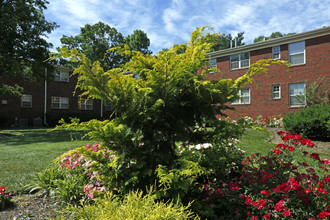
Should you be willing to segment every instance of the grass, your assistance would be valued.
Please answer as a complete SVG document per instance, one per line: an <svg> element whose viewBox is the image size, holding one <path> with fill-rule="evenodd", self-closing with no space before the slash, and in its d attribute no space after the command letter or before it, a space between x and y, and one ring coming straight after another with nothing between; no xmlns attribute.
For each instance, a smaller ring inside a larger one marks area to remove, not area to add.
<svg viewBox="0 0 330 220"><path fill-rule="evenodd" d="M244 133L242 137L240 138L240 142L238 145L238 147L245 151L246 151L246 156L248 156L252 154L259 153L263 155L267 155L270 150L276 146L277 145L275 145L268 141L271 137L272 134L267 131L268 130L259 130L247 129Z"/></svg>
<svg viewBox="0 0 330 220"><path fill-rule="evenodd" d="M272 134L266 130L259 130L247 129L241 138L238 147L243 150L247 152L244 155L249 156L252 154L260 153L261 155L266 156L270 152L272 148L276 148L276 145L269 141L272 136ZM321 160L324 158L330 158L330 153L319 150L316 148L301 147L303 148L295 148L295 151L291 154L293 154L293 160L292 162L296 165L298 165L298 162L306 162L309 164L308 168L313 168L318 171L318 166L316 163L312 163L314 160L309 157L309 155L306 156L301 152L306 151L310 153L308 154L315 153L319 153ZM298 166L300 172L306 172L304 167Z"/></svg>
<svg viewBox="0 0 330 220"><path fill-rule="evenodd" d="M83 132L69 131L51 131L50 129L40 128L42 129L0 130L0 186L6 186L7 189L11 191L21 190L24 185L28 184L32 176L46 168L49 164L49 162L59 156L63 153L74 148L84 145L88 142L87 138L83 138L84 134Z"/></svg>

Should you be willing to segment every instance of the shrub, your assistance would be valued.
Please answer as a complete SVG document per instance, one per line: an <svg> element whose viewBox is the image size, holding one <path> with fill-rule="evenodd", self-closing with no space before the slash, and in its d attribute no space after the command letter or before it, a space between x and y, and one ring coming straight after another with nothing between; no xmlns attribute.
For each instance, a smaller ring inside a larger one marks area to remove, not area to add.
<svg viewBox="0 0 330 220"><path fill-rule="evenodd" d="M296 133L302 134L304 136L316 140L322 139L325 140L329 140L330 136L330 128L329 124L330 118L330 105L316 105L300 110L299 112L292 114L292 113L285 116L283 120L285 130L289 131L290 129Z"/></svg>
<svg viewBox="0 0 330 220"><path fill-rule="evenodd" d="M42 189L47 193L57 198L64 203L69 203L74 205L78 205L82 202L87 203L91 201L96 197L103 196L107 189L113 189L110 181L108 181L114 172L111 168L110 163L115 157L113 152L104 148L99 144L90 145L88 144L84 147L77 148L66 153L53 161L50 167L42 172L38 173L30 185L31 191Z"/></svg>
<svg viewBox="0 0 330 220"><path fill-rule="evenodd" d="M59 220L66 219L85 219L106 220L108 219L115 220L148 219L152 220L165 219L176 219L180 220L187 219L200 219L188 209L190 208L171 202L164 203L155 201L154 196L150 191L145 197L141 191L137 191L135 192L131 192L122 197L111 195L96 201L95 204L89 205L85 205L83 208L70 206L65 209L62 214L55 218Z"/></svg>
<svg viewBox="0 0 330 220"><path fill-rule="evenodd" d="M283 140L287 142L286 144L279 144L271 150L268 156L252 155L244 160L242 164L243 165L242 174L228 182L220 180L212 181L202 186L202 193L196 198L198 204L208 204L208 211L203 213L205 217L219 219L255 219L259 218L272 219L282 219L290 217L293 219L303 219L330 218L330 206L328 197L330 192L330 177L329 172L330 164L330 160L325 158L321 159L319 155L315 153L310 154L306 151L301 152L305 155L304 161L293 162L293 153L298 152L296 149L303 145L311 147L314 147L314 143L310 139L302 138L301 135L291 133L279 132Z"/></svg>

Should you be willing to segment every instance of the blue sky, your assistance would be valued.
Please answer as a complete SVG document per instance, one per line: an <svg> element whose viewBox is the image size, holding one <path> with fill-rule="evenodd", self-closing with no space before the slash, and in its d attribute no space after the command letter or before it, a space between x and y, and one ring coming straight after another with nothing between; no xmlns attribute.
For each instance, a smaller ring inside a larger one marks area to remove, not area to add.
<svg viewBox="0 0 330 220"><path fill-rule="evenodd" d="M278 31L282 33L296 32L298 33L315 29L330 25L330 0L210 0L92 0L50 0L44 13L47 21L56 22L60 27L48 35L48 41L54 44L54 48L60 46L60 39L63 35L74 36L80 33L80 28L87 24L93 24L101 21L115 28L125 36L132 34L135 29L140 29L147 33L151 43L150 48L154 54L162 49L171 47L173 44L186 42L189 40L191 32L197 27L205 25L211 25L216 32L235 35L239 32L244 31L244 43L252 43L253 39L261 35L269 36L273 32Z"/></svg>

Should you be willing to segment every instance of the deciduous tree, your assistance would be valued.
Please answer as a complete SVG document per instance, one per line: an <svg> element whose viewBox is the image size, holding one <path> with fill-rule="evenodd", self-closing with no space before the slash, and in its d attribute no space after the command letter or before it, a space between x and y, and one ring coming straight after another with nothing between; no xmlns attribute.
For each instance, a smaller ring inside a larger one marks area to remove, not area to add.
<svg viewBox="0 0 330 220"><path fill-rule="evenodd" d="M46 41L45 36L57 27L56 23L46 21L43 11L48 3L46 0L17 0L13 1L5 0L1 0L0 3L0 77L5 74L13 76L23 76L27 79L36 78L44 78L45 67L50 67L50 64L44 62L49 56L49 49L52 45ZM19 87L2 84L0 86L0 93L5 94L3 93L19 94Z"/></svg>

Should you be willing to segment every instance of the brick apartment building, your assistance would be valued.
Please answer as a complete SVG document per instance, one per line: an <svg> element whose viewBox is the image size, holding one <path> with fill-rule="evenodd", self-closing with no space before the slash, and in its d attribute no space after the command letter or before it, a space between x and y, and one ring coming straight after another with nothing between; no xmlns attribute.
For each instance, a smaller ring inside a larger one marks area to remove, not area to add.
<svg viewBox="0 0 330 220"><path fill-rule="evenodd" d="M235 107L235 111L227 111L226 114L233 119L242 116L249 116L255 118L259 115L266 117L276 116L298 111L303 105L302 100L297 96L305 94L305 89L314 81L320 77L324 77L323 85L330 91L330 75L329 71L330 67L330 25L319 29L279 38L213 52L208 54L209 61L222 72L207 75L207 80L217 80L229 78L235 79L241 76L246 72L250 65L261 59L282 59L290 62L292 67L288 68L284 66L275 65L270 67L267 75L263 74L253 76L255 83L245 85L240 91L240 99L230 105Z"/></svg>
<svg viewBox="0 0 330 220"><path fill-rule="evenodd" d="M111 115L111 106L104 106L100 100L88 100L80 99L77 95L73 95L77 81L77 76L70 76L71 70L64 67L56 66L53 80L39 83L30 81L23 78L19 78L4 76L0 80L10 85L17 84L24 88L22 97L8 96L0 97L0 125L1 127L14 125L20 127L48 125L54 125L60 118L79 117L83 119L100 118Z"/></svg>
<svg viewBox="0 0 330 220"><path fill-rule="evenodd" d="M330 91L329 73L330 61L330 25L319 29L284 37L213 52L207 55L211 62L222 72L208 75L207 80L218 80L228 78L236 79L244 74L249 66L259 60L272 58L285 60L291 63L291 68L277 65L270 67L267 75L263 74L254 76L255 83L246 85L240 91L241 98L235 102L230 104L237 110L225 112L229 117L250 116L255 118L259 115L266 116L276 116L298 111L302 106L301 100L297 99L297 95L304 94L306 86L321 77L325 77L324 86ZM0 79L8 84L18 84L24 88L23 97L8 96L0 97L0 126L8 126L12 125L21 126L43 125L52 124L62 117L77 116L81 118L108 118L111 112L111 105L104 106L100 100L80 100L78 95L72 96L77 82L77 76L69 77L71 69L57 66L54 80L42 83L28 82L22 78L4 77Z"/></svg>

